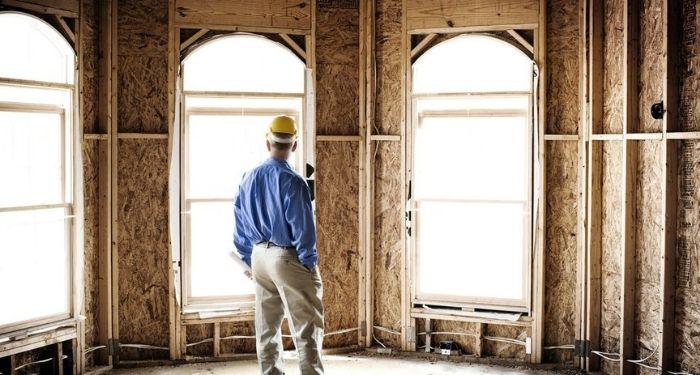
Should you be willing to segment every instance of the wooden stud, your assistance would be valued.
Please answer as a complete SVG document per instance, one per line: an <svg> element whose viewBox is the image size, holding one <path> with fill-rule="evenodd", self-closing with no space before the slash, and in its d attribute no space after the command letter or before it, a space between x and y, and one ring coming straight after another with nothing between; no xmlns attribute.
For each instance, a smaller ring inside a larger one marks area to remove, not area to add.
<svg viewBox="0 0 700 375"><path fill-rule="evenodd" d="M585 337L589 342L590 350L600 350L600 336L602 300L601 288L602 272L602 187L603 183L602 168L602 144L588 141L588 190L587 267L587 278L588 286L586 295L587 305L587 319ZM588 22L589 33L588 60L588 117L587 128L588 136L593 133L601 133L603 126L603 67L604 7L602 2L596 1L588 1ZM600 357L593 355L585 359L585 371L599 371L600 365Z"/></svg>
<svg viewBox="0 0 700 375"><path fill-rule="evenodd" d="M84 270L85 266L84 255L84 181L80 178L73 178L72 187L75 196L73 204L74 214L76 218L73 222L71 246L72 276L72 316L77 319L77 337L74 341L75 345L72 355L75 370L74 373L83 373L85 365L85 321L77 318L86 315L84 292ZM73 131L71 135L74 153L82 153L82 142L84 130L80 116L84 113L83 98L83 81L82 76L84 72L83 35L85 24L84 16L74 21L75 30L74 34L63 19L59 19L59 24L67 29L66 33L72 33L72 39L77 55L77 59L74 74L76 85L73 91L74 100L73 105ZM76 164L77 158L73 157L72 163L75 170L82 171L83 165ZM79 14L83 14L83 5L81 1L78 5ZM62 369L62 358L59 365ZM79 175L78 171L74 175Z"/></svg>
<svg viewBox="0 0 700 375"><path fill-rule="evenodd" d="M117 133L117 139L158 139L165 140L169 139L169 134L149 133Z"/></svg>
<svg viewBox="0 0 700 375"><path fill-rule="evenodd" d="M305 51L287 34L283 33L281 33L277 35L279 35L291 49L295 52L305 61L307 60L307 55Z"/></svg>
<svg viewBox="0 0 700 375"><path fill-rule="evenodd" d="M54 18L59 25L61 29L69 40L75 45L76 43L76 35L63 18L63 17L58 15L54 15ZM82 25L84 21L81 17L80 24Z"/></svg>
<svg viewBox="0 0 700 375"><path fill-rule="evenodd" d="M425 49L429 46L432 41L439 35L435 33L431 33L431 34L426 35L415 47L411 49L410 54L410 58L413 59ZM402 34L404 37L405 39L405 34Z"/></svg>
<svg viewBox="0 0 700 375"><path fill-rule="evenodd" d="M110 56L109 61L110 67L109 104L111 108L109 126L111 154L111 182L110 186L111 202L111 237L112 297L111 303L112 315L112 339L118 343L119 337L119 281L118 216L119 209L118 202L118 120L117 116L118 96L118 23L117 24L118 14L117 0L107 0L107 5L110 9L111 16L109 20L109 52ZM111 364L115 366L119 364L119 349L116 345Z"/></svg>
<svg viewBox="0 0 700 375"><path fill-rule="evenodd" d="M663 243L661 264L660 287L662 305L660 310L659 359L659 366L662 373L674 370L674 352L675 316L676 260L678 200L678 155L679 141L671 140L666 140L662 146L664 161L663 166L665 182L662 186L663 233L664 239ZM665 75L663 84L664 96L664 105L668 108L663 120L663 133L680 130L680 120L679 116L680 102L680 86L679 88L681 66L680 57L682 27L679 21L682 17L680 1L670 0L665 0L664 5L665 18L663 22L664 29Z"/></svg>
<svg viewBox="0 0 700 375"><path fill-rule="evenodd" d="M431 329L432 331L431 319L426 317L425 322L425 328L426 332L425 341L425 350L426 354L431 352L432 340L432 334Z"/></svg>
<svg viewBox="0 0 700 375"><path fill-rule="evenodd" d="M359 246L358 251L359 255L358 264L359 289L358 294L358 320L360 328L358 335L358 346L363 347L371 347L371 330L368 322L367 309L369 294L367 287L367 257L369 253L366 241L367 237L366 233L368 229L364 219L366 219L368 182L366 172L365 157L367 144L366 139L366 131L367 127L365 114L366 88L364 83L366 66L364 58L367 46L364 36L367 25L365 21L366 3L364 0L360 2L359 43L359 80L358 84L359 108L359 146L358 181L359 187L358 202L358 242ZM317 142L320 136L316 136Z"/></svg>
<svg viewBox="0 0 700 375"><path fill-rule="evenodd" d="M627 361L634 358L634 350L635 342L634 338L636 259L636 176L638 156L638 145L636 140L625 140L622 147L623 173L622 189L623 197L622 219L624 235L622 241L622 266L620 342L620 374L625 375L631 375L634 371L633 364ZM635 133L638 129L638 60L639 38L639 3L635 0L625 0L625 11L623 15L623 24L625 39L624 49L623 80L623 91L626 97L623 114L624 118L624 134Z"/></svg>
<svg viewBox="0 0 700 375"><path fill-rule="evenodd" d="M362 137L358 135L359 136L349 135L316 135L315 140L318 142L351 142L362 141Z"/></svg>
<svg viewBox="0 0 700 375"><path fill-rule="evenodd" d="M215 357L219 357L221 353L220 352L220 323L217 322L213 324L214 328L213 339L213 356Z"/></svg>
<svg viewBox="0 0 700 375"><path fill-rule="evenodd" d="M544 136L544 140L547 141L579 141L579 135L559 134L545 134Z"/></svg>
<svg viewBox="0 0 700 375"><path fill-rule="evenodd" d="M485 344L484 334L486 331L486 324L484 323L478 323L477 326L478 338L476 342L476 349L475 354L477 358L481 358L484 356L484 352Z"/></svg>
<svg viewBox="0 0 700 375"><path fill-rule="evenodd" d="M510 29L506 31L510 35L527 50L531 53L535 52L534 51L534 48L532 44L523 37L517 30Z"/></svg>
<svg viewBox="0 0 700 375"><path fill-rule="evenodd" d="M56 351L54 359L55 365L55 371L57 375L62 375L64 374L63 357L63 343L60 342L54 345L56 345ZM72 353L74 358L76 354L77 353Z"/></svg>
<svg viewBox="0 0 700 375"><path fill-rule="evenodd" d="M384 141L397 142L402 140L402 135L371 135L370 138L373 141Z"/></svg>
<svg viewBox="0 0 700 375"><path fill-rule="evenodd" d="M181 43L180 42L179 50L181 53L211 30L205 28L198 31L190 37ZM174 27L170 21L170 29L172 34L176 34L172 30ZM179 39L179 35L174 35L174 39ZM172 21L172 16L168 18ZM174 3L171 0L170 3ZM178 64L177 60L175 63Z"/></svg>

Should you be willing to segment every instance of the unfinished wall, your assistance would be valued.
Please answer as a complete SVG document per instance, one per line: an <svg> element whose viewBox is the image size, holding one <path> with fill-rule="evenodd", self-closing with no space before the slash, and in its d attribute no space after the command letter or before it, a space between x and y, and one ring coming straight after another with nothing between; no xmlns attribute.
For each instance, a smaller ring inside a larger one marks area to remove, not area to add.
<svg viewBox="0 0 700 375"><path fill-rule="evenodd" d="M359 327L358 316L359 271L358 267L359 245L359 146L357 142L343 142L330 141L316 143L316 187L317 245L319 256L319 265L324 285L325 333ZM317 4L316 45L316 131L318 135L359 135L359 10L357 2L339 1L324 1ZM339 347L357 344L357 331L344 334L330 336L324 339L324 347Z"/></svg>
<svg viewBox="0 0 700 375"><path fill-rule="evenodd" d="M651 105L663 99L663 85L665 64L663 21L665 17L662 10L664 5L664 0L640 0L640 11L639 60L639 128L640 132L662 132L662 121L653 119L650 115Z"/></svg>

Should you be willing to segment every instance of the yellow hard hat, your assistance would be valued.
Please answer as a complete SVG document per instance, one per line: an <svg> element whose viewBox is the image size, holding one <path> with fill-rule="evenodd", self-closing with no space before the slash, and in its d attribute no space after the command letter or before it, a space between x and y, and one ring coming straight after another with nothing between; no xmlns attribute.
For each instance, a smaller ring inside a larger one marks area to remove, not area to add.
<svg viewBox="0 0 700 375"><path fill-rule="evenodd" d="M279 133L288 134L296 136L297 132L295 121L292 117L283 115L274 117L270 122L269 127L269 133Z"/></svg>

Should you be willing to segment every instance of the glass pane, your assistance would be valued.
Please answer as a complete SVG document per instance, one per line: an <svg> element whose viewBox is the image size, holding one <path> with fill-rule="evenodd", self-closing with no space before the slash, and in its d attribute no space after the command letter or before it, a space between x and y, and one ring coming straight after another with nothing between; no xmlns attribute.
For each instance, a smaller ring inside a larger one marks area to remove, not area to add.
<svg viewBox="0 0 700 375"><path fill-rule="evenodd" d="M244 35L235 35L215 39L201 46L191 53L183 62L184 69L183 80L184 90L209 91L304 93L304 63L288 49L280 44L260 36Z"/></svg>
<svg viewBox="0 0 700 375"><path fill-rule="evenodd" d="M0 111L0 174L7 183L0 184L0 207L33 205L62 202L62 145L61 118L59 114L43 113L11 112Z"/></svg>
<svg viewBox="0 0 700 375"><path fill-rule="evenodd" d="M243 275L243 271L231 257L231 252L235 249L233 243L233 231L234 225L233 202L199 203L192 202L190 208L190 220L191 230L190 234L191 258L191 297L215 296L252 295L254 291L254 284Z"/></svg>
<svg viewBox="0 0 700 375"><path fill-rule="evenodd" d="M52 89L25 87L13 85L4 85L0 84L0 102L20 103L53 105L59 107L70 110L70 91L66 89Z"/></svg>
<svg viewBox="0 0 700 375"><path fill-rule="evenodd" d="M246 110L263 109L288 109L292 112L300 113L302 110L302 99L272 98L236 97L197 97L187 96L186 101L187 108L245 108Z"/></svg>
<svg viewBox="0 0 700 375"><path fill-rule="evenodd" d="M420 113L428 111L463 110L517 110L528 111L529 107L529 94L520 96L475 97L471 98L439 98L421 99L416 101L416 111Z"/></svg>
<svg viewBox="0 0 700 375"><path fill-rule="evenodd" d="M0 326L62 313L69 313L70 267L70 258L67 237L67 221L64 208L37 210L38 211L0 213L0 287L0 300L6 308L0 308Z"/></svg>
<svg viewBox="0 0 700 375"><path fill-rule="evenodd" d="M426 117L421 120L417 129L415 145L415 190L417 198L455 198L475 200L513 200L526 201L528 193L528 165L530 161L528 147L528 123L526 117Z"/></svg>
<svg viewBox="0 0 700 375"><path fill-rule="evenodd" d="M523 276L525 229L527 213L525 204L454 203L436 202L420 202L418 214L418 295L432 294L465 297L501 298L519 300L523 298Z"/></svg>
<svg viewBox="0 0 700 375"><path fill-rule="evenodd" d="M0 61L0 77L62 83L73 83L75 53L63 37L54 29L42 20L28 15L17 13L1 13L0 18L0 46L2 46L2 57Z"/></svg>
<svg viewBox="0 0 700 375"><path fill-rule="evenodd" d="M189 185L189 191L188 198L233 198L244 173L258 165L270 156L267 150L265 136L268 124L273 116L191 115L189 122L187 143L188 151L188 172L187 181ZM290 161L294 160L293 154Z"/></svg>
<svg viewBox="0 0 700 375"><path fill-rule="evenodd" d="M533 74L533 67L532 60L515 47L506 42L493 37L476 35L466 35L453 38L441 43L425 52L413 65L413 93L479 92L530 91Z"/></svg>

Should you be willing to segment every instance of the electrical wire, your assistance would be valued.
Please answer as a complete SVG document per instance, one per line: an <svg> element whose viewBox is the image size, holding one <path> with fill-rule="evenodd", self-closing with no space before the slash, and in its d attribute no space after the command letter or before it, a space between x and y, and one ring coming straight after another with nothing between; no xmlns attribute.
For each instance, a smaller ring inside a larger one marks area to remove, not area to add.
<svg viewBox="0 0 700 375"><path fill-rule="evenodd" d="M557 346L546 346L542 349L546 350L550 350L565 349L571 349L571 350L575 349L575 346L573 345L559 345Z"/></svg>
<svg viewBox="0 0 700 375"><path fill-rule="evenodd" d="M517 345L526 346L526 342L520 340L507 338L490 336L484 336L483 339L485 340L497 342L508 343Z"/></svg>
<svg viewBox="0 0 700 375"><path fill-rule="evenodd" d="M84 353L87 354L99 349L102 349L108 347L105 345L99 345L97 346L91 347L85 350Z"/></svg>
<svg viewBox="0 0 700 375"><path fill-rule="evenodd" d="M380 345L384 348L386 348L386 344L385 346L375 335L372 335L373 339Z"/></svg>
<svg viewBox="0 0 700 375"><path fill-rule="evenodd" d="M135 348L139 349L158 350L170 350L169 347L163 347L150 345L140 344L119 344L120 349L121 348Z"/></svg>
<svg viewBox="0 0 700 375"><path fill-rule="evenodd" d="M401 335L401 332L393 330L379 326L373 326L373 328L378 330L384 332L396 335Z"/></svg>
<svg viewBox="0 0 700 375"><path fill-rule="evenodd" d="M619 353L610 353L598 351L591 351L591 353L595 354L606 360L614 362L620 362ZM617 358L609 357L607 356L617 356Z"/></svg>
<svg viewBox="0 0 700 375"><path fill-rule="evenodd" d="M683 371L677 372L668 371L666 372L672 375L694 375L694 374L687 372Z"/></svg>

